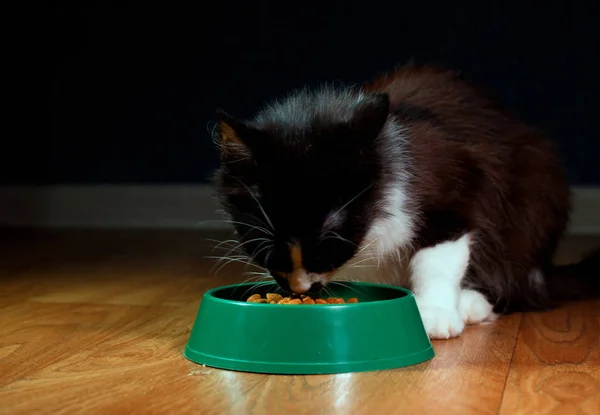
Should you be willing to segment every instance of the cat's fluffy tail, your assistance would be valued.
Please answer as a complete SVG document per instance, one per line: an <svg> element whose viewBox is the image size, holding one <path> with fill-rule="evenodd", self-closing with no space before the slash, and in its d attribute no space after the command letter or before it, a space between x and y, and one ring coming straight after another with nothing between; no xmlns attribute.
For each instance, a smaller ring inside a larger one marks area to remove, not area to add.
<svg viewBox="0 0 600 415"><path fill-rule="evenodd" d="M587 255L579 262L573 264L556 266L547 277L547 286L551 300L555 302L559 302L597 298L600 298L600 248Z"/></svg>

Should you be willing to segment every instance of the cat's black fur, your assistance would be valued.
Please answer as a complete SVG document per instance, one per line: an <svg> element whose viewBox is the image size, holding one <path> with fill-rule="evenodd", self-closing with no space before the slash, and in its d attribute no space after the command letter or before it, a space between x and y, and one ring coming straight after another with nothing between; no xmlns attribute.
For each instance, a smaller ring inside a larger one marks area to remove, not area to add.
<svg viewBox="0 0 600 415"><path fill-rule="evenodd" d="M382 166L376 141L387 118L389 103L385 95L372 95L358 106L350 94L326 88L317 93L303 91L284 103L267 108L253 121L243 124L220 112L220 119L233 127L243 145L235 142L222 143L222 166L216 177L217 189L226 210L231 216L245 249L259 265L273 271L275 278L280 273L291 272L292 268L288 244L297 240L303 247L304 265L309 272L321 273L335 270L351 258L364 237L372 220L377 216L382 174ZM333 233L323 233L322 226L328 214L344 206L344 220L330 230L341 237L332 237ZM287 286L284 280L279 280L282 285Z"/></svg>

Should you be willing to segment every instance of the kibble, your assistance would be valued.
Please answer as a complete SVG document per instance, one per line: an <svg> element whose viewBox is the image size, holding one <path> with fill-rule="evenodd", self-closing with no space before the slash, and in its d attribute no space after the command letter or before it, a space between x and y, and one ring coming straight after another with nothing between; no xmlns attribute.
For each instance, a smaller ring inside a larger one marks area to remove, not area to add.
<svg viewBox="0 0 600 415"><path fill-rule="evenodd" d="M261 295L259 294L252 294L247 300L247 302L256 302L261 299Z"/></svg>
<svg viewBox="0 0 600 415"><path fill-rule="evenodd" d="M315 304L315 302L312 298L307 296L308 297L303 298L302 301L303 304Z"/></svg>
<svg viewBox="0 0 600 415"><path fill-rule="evenodd" d="M282 304L302 304L311 305L318 304L316 305L334 304L359 303L358 299L353 297L346 300L343 298L336 297L324 298L315 298L305 295L297 295L289 297L283 297L282 295L268 292L264 298L259 294L253 294L247 298L246 302L255 303Z"/></svg>
<svg viewBox="0 0 600 415"><path fill-rule="evenodd" d="M283 298L283 296L279 294L271 293L267 293L266 296L267 302L268 300L270 304L273 300L276 303L280 302ZM260 294L258 294L258 295L260 299Z"/></svg>

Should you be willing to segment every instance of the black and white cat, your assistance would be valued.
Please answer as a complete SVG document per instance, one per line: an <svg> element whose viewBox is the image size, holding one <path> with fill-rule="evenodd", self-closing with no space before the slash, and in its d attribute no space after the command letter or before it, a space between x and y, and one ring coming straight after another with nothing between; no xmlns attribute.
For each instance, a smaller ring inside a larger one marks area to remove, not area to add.
<svg viewBox="0 0 600 415"><path fill-rule="evenodd" d="M241 245L252 261L265 268L282 287L300 294L326 285L332 278L384 282L405 286L413 290L427 331L431 338L458 337L466 325L494 319L499 312L548 309L558 300L578 298L597 294L599 285L587 271L594 257L577 265L559 268L552 265L553 256L569 220L570 196L562 164L554 148L535 128L528 126L452 72L429 67L407 66L358 88L342 90L325 87L315 91L303 90L264 108L254 119L242 122L220 111L218 137L222 164L215 177L216 190L222 205L234 224Z"/></svg>

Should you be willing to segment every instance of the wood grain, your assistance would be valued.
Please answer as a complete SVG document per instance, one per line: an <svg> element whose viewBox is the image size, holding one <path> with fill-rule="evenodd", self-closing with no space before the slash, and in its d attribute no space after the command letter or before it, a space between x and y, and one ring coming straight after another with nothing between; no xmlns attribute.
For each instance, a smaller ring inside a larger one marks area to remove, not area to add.
<svg viewBox="0 0 600 415"><path fill-rule="evenodd" d="M573 304L547 313L532 313L524 316L507 382L507 386L501 409L501 414L600 414L600 301L590 301Z"/></svg>
<svg viewBox="0 0 600 415"><path fill-rule="evenodd" d="M270 376L218 370L190 363L182 355L202 294L209 288L242 280L242 266L234 265L211 277L212 264L202 258L210 253L204 235L193 232L93 232L76 231L44 232L5 232L0 239L0 414L142 413L147 414L192 413L213 414L268 414L285 412L319 414L416 414L441 412L445 414L582 413L599 413L598 391L600 356L599 302L575 303L550 313L506 316L491 324L468 328L461 338L433 343L438 355L432 361L404 369L366 373L316 376ZM589 241L569 244L570 256L591 245Z"/></svg>

